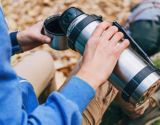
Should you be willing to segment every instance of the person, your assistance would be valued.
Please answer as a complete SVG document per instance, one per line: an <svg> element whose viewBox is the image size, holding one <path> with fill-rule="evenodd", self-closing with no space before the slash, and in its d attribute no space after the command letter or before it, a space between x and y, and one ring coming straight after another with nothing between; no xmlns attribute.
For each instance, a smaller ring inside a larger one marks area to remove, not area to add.
<svg viewBox="0 0 160 125"><path fill-rule="evenodd" d="M101 85L97 88L95 97L93 98L83 113L83 125L97 125L101 123L103 114L104 114L106 110L113 112L114 111L109 108L108 108L111 103L116 98L118 104L121 108L130 118L135 119L133 122L133 120L125 119L127 121L131 123L121 123L124 124L129 124L133 123L138 125L139 124L141 125L142 123L138 118L142 116L145 112L146 115L148 112L148 107L152 107L155 103L158 104L157 92L151 98L141 105L135 106L124 102L119 95L120 95L117 90L110 82L106 81ZM159 22L158 24L159 18L158 19L159 12L158 5L158 0L148 0L146 1L142 1L136 8L132 13L128 21L129 24L128 29L131 35L145 51L150 56L158 52L159 45L158 41L159 37ZM32 54L28 55L16 65L14 67L15 71L19 74L18 75L23 77L30 81L33 86L38 97L46 87L49 83L49 82L54 75L55 70L53 64L53 60L52 60L49 53L43 51L39 51ZM81 66L81 59L72 73L70 77L67 81L78 72ZM139 14L139 15L135 17L135 12L137 13L137 10L139 10L139 8L146 10ZM150 15L149 17L148 15L146 20L143 15L146 15L146 11L148 13L149 11ZM106 113L106 119L110 119L109 115L111 114ZM150 13L150 11L154 11L156 13ZM44 57L47 57L47 55L51 58L49 59ZM43 75L39 73L41 72L45 72ZM42 58L46 58L45 59L45 63L44 61ZM146 32L148 35L144 35ZM30 68L30 65L32 65L32 68ZM114 123L109 123L109 125L112 124ZM106 125L108 123L103 123ZM52 77L50 77L51 75L52 73ZM113 108L117 109L117 107ZM147 7L147 9L144 8ZM118 114L113 114L116 115Z"/></svg>
<svg viewBox="0 0 160 125"><path fill-rule="evenodd" d="M159 50L160 43L159 41L160 37L159 33L160 29L160 1L158 0L141 0L141 2L131 9L131 15L129 16L127 21L125 25L126 28L130 34L142 49L150 56L151 56L158 52Z"/></svg>
<svg viewBox="0 0 160 125"><path fill-rule="evenodd" d="M26 51L44 43L49 43L49 39L45 36L41 35L37 25L37 29L32 28L12 34L10 39L7 28L7 27L1 7L0 9L0 48L1 55L0 58L0 90L1 88L0 97L0 105L1 109L0 116L0 124L8 125L45 125L49 124L62 125L62 124L69 125L80 125L82 121L82 113L88 104L92 99L95 95L97 88L102 85L108 78L112 72L120 55L123 51L129 45L129 41L125 39L120 43L117 42L123 39L123 34L114 26L107 22L104 22L100 24L92 35L87 43L85 50L83 59L80 68L76 74L57 92L51 93L45 103L41 105L39 105L35 94L34 89L30 83L26 80L19 77L15 72L10 64L11 48L11 41L14 48L13 52L21 47L23 51ZM38 38L41 36L42 40ZM49 56L45 58L50 58Z"/></svg>

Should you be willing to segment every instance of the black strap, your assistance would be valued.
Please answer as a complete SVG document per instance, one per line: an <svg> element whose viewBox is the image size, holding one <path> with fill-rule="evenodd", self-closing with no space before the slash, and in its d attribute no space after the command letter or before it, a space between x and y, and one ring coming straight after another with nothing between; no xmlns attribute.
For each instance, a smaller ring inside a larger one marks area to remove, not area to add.
<svg viewBox="0 0 160 125"><path fill-rule="evenodd" d="M123 90L122 93L121 97L122 95L122 97L125 101L129 101L130 96L132 95L135 90L144 79L152 73L156 71L156 68L153 67L149 65L144 68L131 79L129 83L127 83L127 84Z"/></svg>
<svg viewBox="0 0 160 125"><path fill-rule="evenodd" d="M74 46L77 39L77 38L81 32L86 26L92 22L97 20L102 21L102 18L95 15L90 15L88 16L81 21L81 22L77 24L71 32L69 38L69 42L68 43L70 47L74 50L75 50L75 47Z"/></svg>
<svg viewBox="0 0 160 125"><path fill-rule="evenodd" d="M126 31L118 22L114 21L113 20L113 25L117 27L121 33L122 32L124 34L124 38L129 40L131 45L133 49L137 49L136 50L143 58L144 59L151 65L153 66L153 64L151 60L148 56L144 51L137 43Z"/></svg>

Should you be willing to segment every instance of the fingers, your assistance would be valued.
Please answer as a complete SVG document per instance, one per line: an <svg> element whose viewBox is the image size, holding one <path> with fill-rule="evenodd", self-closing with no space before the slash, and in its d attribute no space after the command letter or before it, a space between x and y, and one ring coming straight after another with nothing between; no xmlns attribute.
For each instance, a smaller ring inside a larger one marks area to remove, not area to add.
<svg viewBox="0 0 160 125"><path fill-rule="evenodd" d="M117 53L121 54L129 45L129 40L127 39L123 40L121 43L117 44L116 48L115 46L115 50L117 51Z"/></svg>
<svg viewBox="0 0 160 125"><path fill-rule="evenodd" d="M41 33L44 23L44 20L42 20L38 22L32 26L31 25L31 29L34 29L37 33Z"/></svg>
<svg viewBox="0 0 160 125"><path fill-rule="evenodd" d="M90 55L94 55L97 45L99 41L99 38L97 37L91 37L87 43L86 47L88 51L88 52Z"/></svg>
<svg viewBox="0 0 160 125"><path fill-rule="evenodd" d="M50 43L51 42L51 38L50 38L47 36L39 34L37 37L37 40L42 43ZM36 37L35 35L34 38Z"/></svg>
<svg viewBox="0 0 160 125"><path fill-rule="evenodd" d="M110 26L111 26L111 23L107 22L103 22L99 24L96 29L92 34L93 37L100 37L104 31L105 30Z"/></svg>
<svg viewBox="0 0 160 125"><path fill-rule="evenodd" d="M126 39L122 41L122 40L124 36L125 35L121 32L118 32L118 28L115 26L111 26L110 23L104 22L99 25L98 25L96 29L93 33L89 40L87 45L88 45L89 50L93 53L96 50L97 46L101 46L98 48L103 49L114 49L115 53L115 55L119 56L124 50L125 49L128 47L129 43L130 42ZM118 42L121 41L123 42ZM106 29L107 28L109 29Z"/></svg>
<svg viewBox="0 0 160 125"><path fill-rule="evenodd" d="M92 34L92 35L87 43L87 47L89 52L90 53L94 54L96 48L99 42L99 39L102 34L104 31L105 30L110 26L111 26L111 23L105 22L103 22L99 24L96 29Z"/></svg>
<svg viewBox="0 0 160 125"><path fill-rule="evenodd" d="M110 40L110 42L114 45L116 45L118 41L119 43L120 39L121 41L124 36L122 32L118 32L114 34L114 35Z"/></svg>
<svg viewBox="0 0 160 125"><path fill-rule="evenodd" d="M102 40L107 40L111 39L113 35L117 32L118 32L118 28L116 26L112 26L110 27L106 30L104 31L101 37Z"/></svg>
<svg viewBox="0 0 160 125"><path fill-rule="evenodd" d="M38 22L37 21L36 25L41 26L43 26L44 22L44 20L42 20Z"/></svg>
<svg viewBox="0 0 160 125"><path fill-rule="evenodd" d="M51 42L51 38L48 37L48 36L41 34L41 30L43 26L44 22L44 20L39 21L37 24L36 24L39 29L40 29L40 33L38 37L40 38L38 38L40 42L45 43L50 43Z"/></svg>
<svg viewBox="0 0 160 125"><path fill-rule="evenodd" d="M40 38L38 38L40 42L45 43L50 43L51 42L51 38L48 37L48 36L40 34L38 37ZM37 25L37 26L40 30L40 32L42 28L44 23L44 20L42 20L38 22Z"/></svg>

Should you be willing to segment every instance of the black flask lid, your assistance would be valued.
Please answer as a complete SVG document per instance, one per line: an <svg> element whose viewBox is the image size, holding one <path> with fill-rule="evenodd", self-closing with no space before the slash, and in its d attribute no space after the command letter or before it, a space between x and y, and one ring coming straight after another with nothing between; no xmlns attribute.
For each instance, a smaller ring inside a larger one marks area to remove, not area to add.
<svg viewBox="0 0 160 125"><path fill-rule="evenodd" d="M59 24L62 30L66 33L67 33L67 30L69 26L72 22L74 19L83 14L84 14L84 12L77 8L73 7L70 8L65 11L64 12L61 16L59 20Z"/></svg>

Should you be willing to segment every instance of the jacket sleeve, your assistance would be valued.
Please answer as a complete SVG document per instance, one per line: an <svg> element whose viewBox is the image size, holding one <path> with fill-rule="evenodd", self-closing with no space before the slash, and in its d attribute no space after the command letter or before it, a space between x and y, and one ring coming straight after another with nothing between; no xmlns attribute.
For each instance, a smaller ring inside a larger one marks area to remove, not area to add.
<svg viewBox="0 0 160 125"><path fill-rule="evenodd" d="M47 101L44 105L39 106L30 116L29 114L29 120L28 118L29 125L52 125L81 125L82 117L82 115L81 114L86 107L87 105L93 97L95 93L95 91L83 81L81 80L77 77L72 77L70 81L64 87L60 92L61 93L55 92L53 92L49 97Z"/></svg>
<svg viewBox="0 0 160 125"><path fill-rule="evenodd" d="M12 32L9 34L11 41L12 51L12 55L19 53L23 52L22 51L22 50L19 44L17 39L17 35L18 31L14 32Z"/></svg>
<svg viewBox="0 0 160 125"><path fill-rule="evenodd" d="M45 104L38 106L31 114L27 114L25 110L22 108L23 106L22 96L20 88L18 86L18 81L17 77L10 64L11 48L10 39L5 22L1 8L0 9L0 55L1 53L0 60L0 105L1 109L0 114L0 124L3 125L80 125L81 123L81 113L95 94L95 92L92 87L89 86L86 82L82 80L77 77L73 77L68 83L59 93L57 92L53 92L48 98Z"/></svg>

